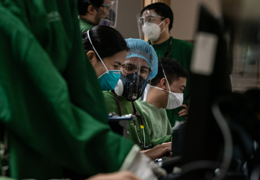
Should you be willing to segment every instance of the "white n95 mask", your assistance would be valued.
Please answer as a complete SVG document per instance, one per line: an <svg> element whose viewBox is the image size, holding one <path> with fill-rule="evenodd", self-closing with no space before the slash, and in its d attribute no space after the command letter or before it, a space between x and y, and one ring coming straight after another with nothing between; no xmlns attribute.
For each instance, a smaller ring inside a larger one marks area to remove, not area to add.
<svg viewBox="0 0 260 180"><path fill-rule="evenodd" d="M161 31L160 26L163 22L163 20L159 25L154 23L146 23L142 26L142 30L144 34L148 40L155 41L159 39L160 35L160 34L164 32L165 28L164 27L163 31Z"/></svg>
<svg viewBox="0 0 260 180"><path fill-rule="evenodd" d="M165 90L161 88L154 86L149 86L151 87L165 91L169 93L168 98L166 109L174 109L180 107L183 103L183 93L174 93L170 91Z"/></svg>
<svg viewBox="0 0 260 180"><path fill-rule="evenodd" d="M166 108L167 109L174 109L181 106L183 103L183 93L175 93L168 91L169 92L167 105Z"/></svg>

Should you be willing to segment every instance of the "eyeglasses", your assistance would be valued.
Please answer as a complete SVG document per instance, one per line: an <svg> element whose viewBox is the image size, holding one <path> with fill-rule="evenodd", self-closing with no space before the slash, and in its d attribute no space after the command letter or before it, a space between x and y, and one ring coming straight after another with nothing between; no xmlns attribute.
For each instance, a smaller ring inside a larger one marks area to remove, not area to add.
<svg viewBox="0 0 260 180"><path fill-rule="evenodd" d="M140 68L133 64L127 63L122 65L123 69L126 74L131 74L135 72L137 72L138 69L140 69L140 74L145 77L148 77L149 73L150 73L151 69L152 68L143 66Z"/></svg>
<svg viewBox="0 0 260 180"><path fill-rule="evenodd" d="M138 21L140 25L144 25L146 23L157 23L159 18L161 18L161 20L166 19L162 17L157 15L147 15L149 16L141 17L139 18Z"/></svg>
<svg viewBox="0 0 260 180"><path fill-rule="evenodd" d="M113 6L115 2L113 1L110 2L112 3L106 4L101 5L102 8L103 6L105 10L110 11L112 6Z"/></svg>

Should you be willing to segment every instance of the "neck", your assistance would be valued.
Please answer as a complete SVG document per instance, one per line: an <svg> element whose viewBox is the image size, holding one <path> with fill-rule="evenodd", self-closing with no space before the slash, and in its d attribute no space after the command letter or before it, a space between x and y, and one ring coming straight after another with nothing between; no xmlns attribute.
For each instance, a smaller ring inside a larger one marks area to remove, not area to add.
<svg viewBox="0 0 260 180"><path fill-rule="evenodd" d="M146 101L150 104L151 104L156 107L159 108L164 108L161 96L161 93L158 93L157 89L155 89L151 87L147 95L147 97Z"/></svg>
<svg viewBox="0 0 260 180"><path fill-rule="evenodd" d="M95 71L98 78L103 74L105 74L101 72L103 71L98 67L100 66L95 66L97 65L92 63L92 65Z"/></svg>
<svg viewBox="0 0 260 180"><path fill-rule="evenodd" d="M80 17L84 19L89 21L94 24L98 24L94 22L96 21L95 20L94 17L87 14L85 15L80 15Z"/></svg>
<svg viewBox="0 0 260 180"><path fill-rule="evenodd" d="M152 41L151 44L160 44L166 41L170 38L169 30L167 29L168 30L164 29L166 30L162 33L157 41Z"/></svg>

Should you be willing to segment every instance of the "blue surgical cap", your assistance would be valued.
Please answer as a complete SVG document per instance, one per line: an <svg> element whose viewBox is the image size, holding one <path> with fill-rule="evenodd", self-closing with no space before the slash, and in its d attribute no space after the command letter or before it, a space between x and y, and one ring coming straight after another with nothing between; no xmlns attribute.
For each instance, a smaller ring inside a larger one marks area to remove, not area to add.
<svg viewBox="0 0 260 180"><path fill-rule="evenodd" d="M130 39L125 39L125 40L127 44L130 49L127 54L127 59L133 57L138 57L143 59L147 61L151 69L148 79L149 80L153 79L157 74L158 72L158 57L154 49L150 44L145 41L140 39L136 39L128 38Z"/></svg>

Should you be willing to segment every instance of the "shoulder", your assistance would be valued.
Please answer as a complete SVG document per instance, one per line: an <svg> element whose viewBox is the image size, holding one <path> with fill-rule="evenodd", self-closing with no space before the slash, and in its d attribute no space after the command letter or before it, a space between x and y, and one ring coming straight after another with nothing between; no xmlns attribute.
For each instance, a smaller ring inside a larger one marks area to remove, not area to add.
<svg viewBox="0 0 260 180"><path fill-rule="evenodd" d="M84 20L79 20L80 22L80 28L81 32L90 30L90 29L94 26L90 24L83 21Z"/></svg>
<svg viewBox="0 0 260 180"><path fill-rule="evenodd" d="M110 112L114 111L112 110L116 108L113 107L116 105L116 101L114 95L112 91L103 91L103 94L107 108L109 111Z"/></svg>
<svg viewBox="0 0 260 180"><path fill-rule="evenodd" d="M149 109L149 108L146 101L143 101L139 99L135 101L135 105L136 103L137 107L138 105L141 110L145 110Z"/></svg>
<svg viewBox="0 0 260 180"><path fill-rule="evenodd" d="M104 97L111 98L113 97L114 99L114 93L111 91L102 91L104 96Z"/></svg>
<svg viewBox="0 0 260 180"><path fill-rule="evenodd" d="M192 50L193 48L193 43L189 42L184 40L178 39L173 38L173 43L178 46L181 46L182 48L183 50L183 48L188 50Z"/></svg>
<svg viewBox="0 0 260 180"><path fill-rule="evenodd" d="M147 106L147 102L145 101L140 100L136 100L135 103L138 113L140 114L144 121L144 123L150 127L151 126L150 121L151 111L152 113L151 109Z"/></svg>
<svg viewBox="0 0 260 180"><path fill-rule="evenodd" d="M150 104L145 101L138 100L136 101L135 102L137 109L141 116L143 115L146 120L146 118L150 119L150 118L155 111L150 105Z"/></svg>
<svg viewBox="0 0 260 180"><path fill-rule="evenodd" d="M142 117L142 115L143 115L147 116L148 112L147 114L147 108L145 104L145 101L143 101L139 99L134 102L138 111Z"/></svg>
<svg viewBox="0 0 260 180"><path fill-rule="evenodd" d="M166 109L161 108L158 112L161 113L159 114L165 118L163 119L167 119L167 121L169 121L168 118Z"/></svg>

